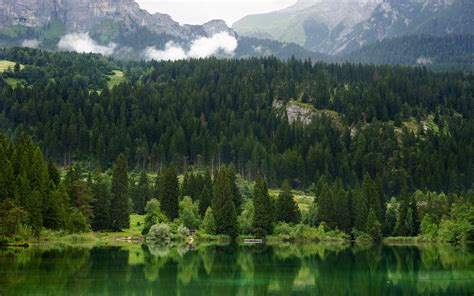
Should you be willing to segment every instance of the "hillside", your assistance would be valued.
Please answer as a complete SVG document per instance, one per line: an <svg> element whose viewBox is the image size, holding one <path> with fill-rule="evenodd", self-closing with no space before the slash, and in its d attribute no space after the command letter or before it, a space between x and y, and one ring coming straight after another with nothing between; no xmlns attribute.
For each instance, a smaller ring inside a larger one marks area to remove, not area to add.
<svg viewBox="0 0 474 296"><path fill-rule="evenodd" d="M339 60L355 63L384 64L394 64L411 66L414 65L421 65L436 69L449 69L451 68L469 71L474 71L474 35L453 35L441 37L437 36L419 35L413 35L380 41L373 44L367 45L358 50L340 58Z"/></svg>

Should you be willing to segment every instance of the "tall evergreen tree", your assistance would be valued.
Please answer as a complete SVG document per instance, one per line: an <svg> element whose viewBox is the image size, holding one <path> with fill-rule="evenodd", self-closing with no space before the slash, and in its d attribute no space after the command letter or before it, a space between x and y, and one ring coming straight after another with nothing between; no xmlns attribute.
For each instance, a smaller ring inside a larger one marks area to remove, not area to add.
<svg viewBox="0 0 474 296"><path fill-rule="evenodd" d="M93 175L93 182L91 188L93 199L93 219L91 224L93 231L108 230L112 229L110 218L111 206L111 199L109 186L102 173L100 169L96 168Z"/></svg>
<svg viewBox="0 0 474 296"><path fill-rule="evenodd" d="M292 193L290 184L288 180L285 180L284 182L276 204L276 221L278 222L280 221L288 223L298 223L300 219L300 212L298 206L295 201Z"/></svg>
<svg viewBox="0 0 474 296"><path fill-rule="evenodd" d="M179 187L177 175L176 170L174 166L170 166L165 169L160 177L159 182L159 187L158 189L159 193L159 197L161 208L168 218L171 221L179 216Z"/></svg>
<svg viewBox="0 0 474 296"><path fill-rule="evenodd" d="M232 238L238 237L238 229L237 214L234 202L234 193L232 184L232 178L230 175L230 170L223 165L219 170L215 179L212 206L212 213L213 213L216 226L216 233L228 235Z"/></svg>
<svg viewBox="0 0 474 296"><path fill-rule="evenodd" d="M255 211L253 225L257 235L267 236L273 233L273 205L269 195L267 185L265 180L259 175L257 175L255 183L254 191L253 200Z"/></svg>
<svg viewBox="0 0 474 296"><path fill-rule="evenodd" d="M147 173L143 170L140 175L140 177L138 183L133 185L133 194L131 191L131 195L133 204L133 209L135 213L143 215L145 211L145 206L148 201L151 197L150 196L150 187L149 185Z"/></svg>
<svg viewBox="0 0 474 296"><path fill-rule="evenodd" d="M111 198L111 204L110 217L111 225L113 230L118 231L122 229L130 227L130 206L128 192L128 168L127 161L124 155L120 154L117 159L114 166L113 171L112 177Z"/></svg>

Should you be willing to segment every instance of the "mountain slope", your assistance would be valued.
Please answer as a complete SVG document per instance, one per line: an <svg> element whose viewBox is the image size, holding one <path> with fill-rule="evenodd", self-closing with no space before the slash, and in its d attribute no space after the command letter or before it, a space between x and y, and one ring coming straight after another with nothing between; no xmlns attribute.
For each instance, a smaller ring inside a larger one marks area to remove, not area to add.
<svg viewBox="0 0 474 296"><path fill-rule="evenodd" d="M454 68L469 71L474 71L474 35L456 35L440 36L418 35L411 35L378 41L374 43L367 45L358 50L339 58L339 61L344 62L378 64L417 65L424 65L431 68L442 69Z"/></svg>
<svg viewBox="0 0 474 296"><path fill-rule="evenodd" d="M474 32L474 22L472 16L474 9L474 2L469 0L369 0L353 1L349 0L333 1L320 0L306 1L302 0L289 8L267 14L248 16L235 23L232 27L237 33L248 36L266 36L278 40L288 42L295 42L309 49L330 54L343 54L358 49L367 44L383 39L422 33L427 34L444 35L453 33L460 34L469 34Z"/></svg>

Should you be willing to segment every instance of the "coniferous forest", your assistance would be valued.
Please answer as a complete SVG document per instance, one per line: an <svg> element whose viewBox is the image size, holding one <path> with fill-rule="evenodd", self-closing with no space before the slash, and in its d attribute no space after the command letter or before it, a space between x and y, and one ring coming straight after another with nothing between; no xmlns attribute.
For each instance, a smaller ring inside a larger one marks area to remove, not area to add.
<svg viewBox="0 0 474 296"><path fill-rule="evenodd" d="M159 232L156 223L179 219L188 229L200 229L209 234L289 235L288 228L299 227L302 234L318 229L378 240L390 236L424 236L427 240L466 241L474 239L474 75L463 72L435 72L422 67L378 66L346 64L327 64L291 59L284 61L273 58L230 60L214 58L172 62L122 62L91 54L53 53L29 49L16 48L0 51L0 59L14 62L15 66L4 71L0 83L0 129L4 135L0 141L0 209L2 235L14 235L27 228L37 235L43 228L78 232L92 230L119 230L130 226L129 213L146 214L145 231ZM308 209L301 210L295 202L294 189L316 197ZM270 195L270 189L282 188L276 196ZM115 83L120 71L125 75Z"/></svg>

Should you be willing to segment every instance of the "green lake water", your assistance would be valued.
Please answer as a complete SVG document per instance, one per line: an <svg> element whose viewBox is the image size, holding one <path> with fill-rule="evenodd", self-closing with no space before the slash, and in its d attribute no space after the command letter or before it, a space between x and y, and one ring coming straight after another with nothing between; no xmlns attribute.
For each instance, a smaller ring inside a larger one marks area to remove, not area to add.
<svg viewBox="0 0 474 296"><path fill-rule="evenodd" d="M438 246L389 246L359 247L343 245L304 244L300 245L266 246L212 246L165 248L141 246L80 248L72 247L34 247L27 249L0 249L0 295L214 295L414 295L474 295L474 249L470 247Z"/></svg>

